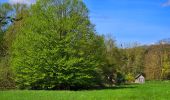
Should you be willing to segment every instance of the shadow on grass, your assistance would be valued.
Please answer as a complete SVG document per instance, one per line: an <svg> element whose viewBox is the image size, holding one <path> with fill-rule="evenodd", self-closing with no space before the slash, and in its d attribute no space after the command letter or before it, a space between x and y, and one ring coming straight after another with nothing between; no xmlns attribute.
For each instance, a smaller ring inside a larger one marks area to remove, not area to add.
<svg viewBox="0 0 170 100"><path fill-rule="evenodd" d="M121 85L109 86L103 86L89 87L84 88L80 87L69 88L68 90L68 88L62 89L44 89L47 91L86 91L90 90L88 91L93 90L111 90L126 89L133 89L138 87L138 85L136 84L123 84L125 85ZM0 89L0 91L17 90L19 89ZM40 91L43 89L29 89L32 90ZM23 90L25 89L20 89Z"/></svg>
<svg viewBox="0 0 170 100"><path fill-rule="evenodd" d="M125 89L134 89L138 87L138 85L128 84L129 85L125 84L127 85L119 85L115 86L101 87L96 87L85 89L74 89L69 91L80 91L93 90L112 90Z"/></svg>
<svg viewBox="0 0 170 100"><path fill-rule="evenodd" d="M136 86L115 86L113 87L107 87L102 89L132 89L138 87Z"/></svg>
<svg viewBox="0 0 170 100"><path fill-rule="evenodd" d="M98 87L90 88L86 89L88 88L84 89L64 89L50 90L44 90L47 91L87 91L100 90L115 90L122 89L120 90L125 89L134 89L138 87L139 86L129 85L124 85L126 86L122 85L121 86L117 86L103 87ZM0 90L0 91L4 91L15 90L19 90L17 89L2 89L4 90ZM43 91L41 89L39 90L35 90L38 91ZM34 90L36 89L32 89L30 91Z"/></svg>
<svg viewBox="0 0 170 100"><path fill-rule="evenodd" d="M133 89L138 87L136 86L114 86L110 87L106 87L98 88L87 89L90 90L111 90L124 89Z"/></svg>

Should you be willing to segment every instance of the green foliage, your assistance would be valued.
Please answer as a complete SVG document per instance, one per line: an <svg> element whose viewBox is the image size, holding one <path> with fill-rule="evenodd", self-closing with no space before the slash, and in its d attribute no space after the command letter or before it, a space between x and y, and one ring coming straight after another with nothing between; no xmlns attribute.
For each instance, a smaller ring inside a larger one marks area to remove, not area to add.
<svg viewBox="0 0 170 100"><path fill-rule="evenodd" d="M152 46L141 46L136 43L119 47L116 44L115 40L111 37L107 38L100 36L95 32L94 25L89 21L88 10L82 0L37 0L36 4L29 6L18 4L13 5L4 3L0 5L0 87L15 87L15 83L16 81L18 88L25 89L79 89L99 86L105 84L106 86L116 84L120 85L126 81L130 82L134 80L134 76L140 73L146 73L147 79L170 79L170 62L169 43L163 41L159 43L168 43L166 44L160 44ZM7 24L12 21L14 23ZM15 76L15 82L14 81L14 74Z"/></svg>
<svg viewBox="0 0 170 100"><path fill-rule="evenodd" d="M8 60L7 59L9 58L5 57L3 58L1 58L0 67L0 90L3 89L11 89L15 88L15 83L13 77L14 76L11 70L12 69L8 67L8 61L7 63Z"/></svg>
<svg viewBox="0 0 170 100"><path fill-rule="evenodd" d="M122 62L122 65L120 69L121 72L123 72L123 74L128 75L130 73L134 75L138 75L139 73L143 73L144 71L144 63L145 51L146 51L144 47L137 45L139 44L133 43L135 44L130 44L130 46L123 49L122 50L122 60L121 58Z"/></svg>
<svg viewBox="0 0 170 100"><path fill-rule="evenodd" d="M117 85L121 85L121 84L125 83L125 74L124 76L121 72L117 72L116 77L116 83Z"/></svg>
<svg viewBox="0 0 170 100"><path fill-rule="evenodd" d="M145 70L146 78L149 80L165 80L170 79L169 77L170 75L170 51L169 53L170 45L168 44L159 44L151 46L147 49L147 53L145 55Z"/></svg>
<svg viewBox="0 0 170 100"><path fill-rule="evenodd" d="M133 74L129 73L125 76L126 81L129 83L131 83L135 81L135 78Z"/></svg>
<svg viewBox="0 0 170 100"><path fill-rule="evenodd" d="M18 32L15 40L13 44L12 53L12 57L11 61L16 75L16 80L18 88L35 89L64 89L87 88L92 86L96 86L101 84L101 79L100 74L101 72L100 67L102 66L103 38L96 35L93 26L90 22L88 18L88 12L85 6L82 1L76 0L69 0L71 1L63 0L57 3L57 0L44 0L42 1L38 1L30 10L31 16L25 19L25 23L22 27Z"/></svg>
<svg viewBox="0 0 170 100"><path fill-rule="evenodd" d="M2 3L4 4L0 4L0 89L14 88L15 86L15 84L13 78L13 74L11 68L9 66L9 56L7 54L9 53L7 53L8 51L6 47L8 46L5 44L5 40L4 37L8 28L7 25L9 22L8 17L7 19L7 15L10 15L11 10L12 12L12 7L11 5L7 3Z"/></svg>

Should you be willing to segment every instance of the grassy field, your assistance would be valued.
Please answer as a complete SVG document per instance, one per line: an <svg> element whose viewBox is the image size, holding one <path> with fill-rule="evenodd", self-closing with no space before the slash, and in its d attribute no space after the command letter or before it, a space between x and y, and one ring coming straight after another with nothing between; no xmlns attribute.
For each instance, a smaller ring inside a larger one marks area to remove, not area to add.
<svg viewBox="0 0 170 100"><path fill-rule="evenodd" d="M170 100L170 81L159 82L154 81L156 82L148 82L144 84L140 85L131 85L114 88L97 90L75 91L24 91L17 90L5 91L0 91L0 100Z"/></svg>

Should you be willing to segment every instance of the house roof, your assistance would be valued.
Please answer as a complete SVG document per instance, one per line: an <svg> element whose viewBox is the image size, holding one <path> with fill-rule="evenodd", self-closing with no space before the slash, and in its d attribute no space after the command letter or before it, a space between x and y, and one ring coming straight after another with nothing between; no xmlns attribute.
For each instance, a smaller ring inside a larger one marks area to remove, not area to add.
<svg viewBox="0 0 170 100"><path fill-rule="evenodd" d="M142 74L138 74L135 78L136 79L140 77L140 76L144 76Z"/></svg>

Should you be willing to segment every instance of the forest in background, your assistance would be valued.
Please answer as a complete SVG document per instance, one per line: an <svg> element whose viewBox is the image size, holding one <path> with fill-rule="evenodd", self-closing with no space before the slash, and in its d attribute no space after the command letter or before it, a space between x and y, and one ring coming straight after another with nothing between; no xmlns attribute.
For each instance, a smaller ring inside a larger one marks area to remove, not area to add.
<svg viewBox="0 0 170 100"><path fill-rule="evenodd" d="M143 74L147 80L166 80L170 79L170 40L169 38L161 40L152 45L140 45L135 42L130 44L126 43L118 46L113 38L105 36L98 35L93 24L89 21L89 12L84 3L80 0L42 0L38 0L36 3L30 6L21 4L14 4L14 5L5 3L0 5L0 88L3 89L13 88L26 89L47 89L45 90L54 89L86 89L90 88L117 85L125 83L130 83L134 81L136 75Z"/></svg>

